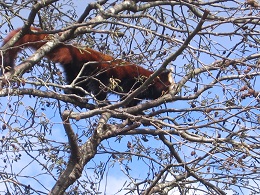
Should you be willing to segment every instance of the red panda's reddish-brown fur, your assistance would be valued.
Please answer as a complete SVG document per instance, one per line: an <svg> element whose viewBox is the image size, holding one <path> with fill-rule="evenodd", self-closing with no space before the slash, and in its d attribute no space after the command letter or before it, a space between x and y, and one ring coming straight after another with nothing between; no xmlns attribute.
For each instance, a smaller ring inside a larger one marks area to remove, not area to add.
<svg viewBox="0 0 260 195"><path fill-rule="evenodd" d="M59 63L63 66L67 83L71 84L73 80L77 77L82 68L85 63L93 61L97 63L90 63L86 65L79 78L78 85L88 92L91 92L95 95L96 99L101 101L105 100L108 92L112 93L116 93L122 97L141 86L144 81L155 72L142 68L142 67L129 62L118 59L114 59L113 57L86 47L85 48L61 43L60 45L53 49L53 51L47 54L46 57L53 62ZM37 50L49 40L51 36L48 34L34 34L30 33L25 35L17 41L13 47L4 51L3 60L3 67L14 67L14 62L18 52L27 47ZM168 91L171 84L170 75L170 71L164 71L159 76L154 79L152 83L133 100L129 104L128 106L133 106L138 104L143 99L155 99L163 95L163 93ZM4 40L3 45L6 44L20 29L18 29L11 32ZM86 95L80 90L76 90L69 91L82 96ZM31 26L31 32L41 32L42 30ZM104 86L110 86L106 90ZM110 84L114 81L113 85Z"/></svg>

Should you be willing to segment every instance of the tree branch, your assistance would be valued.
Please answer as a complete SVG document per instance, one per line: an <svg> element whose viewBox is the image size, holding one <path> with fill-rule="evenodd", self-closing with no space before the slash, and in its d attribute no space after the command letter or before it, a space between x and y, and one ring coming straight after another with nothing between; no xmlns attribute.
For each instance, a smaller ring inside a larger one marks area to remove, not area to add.
<svg viewBox="0 0 260 195"><path fill-rule="evenodd" d="M187 177L192 176L202 183L206 186L207 186L213 189L214 191L223 195L226 195L226 193L216 186L208 182L204 179L200 177L191 169L186 165L185 161L182 160L179 155L176 151L171 142L166 139L164 135L159 135L159 137L162 141L168 148L173 156L174 156L178 163L180 163L180 166L184 166L183 167L188 173Z"/></svg>

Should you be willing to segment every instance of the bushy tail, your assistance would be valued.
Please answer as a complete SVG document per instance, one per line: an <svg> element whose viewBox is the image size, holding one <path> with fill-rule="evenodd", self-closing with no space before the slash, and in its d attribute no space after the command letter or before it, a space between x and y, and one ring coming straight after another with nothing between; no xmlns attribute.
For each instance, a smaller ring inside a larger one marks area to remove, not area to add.
<svg viewBox="0 0 260 195"><path fill-rule="evenodd" d="M47 42L46 36L47 38L48 34L26 34L20 39L10 48L9 48L5 51L3 51L3 55L1 57L1 63L3 66L3 67L7 69L7 67L11 68L14 67L14 62L17 56L18 52L19 52L24 48L28 47L32 47L33 49L37 49L39 48ZM11 32L9 34L4 40L2 46L6 44L13 36L21 30L21 28L17 28L19 29L14 30ZM40 28L32 27L31 26L31 31L39 32L42 31Z"/></svg>
<svg viewBox="0 0 260 195"><path fill-rule="evenodd" d="M63 65L73 64L77 64L77 62L83 62L83 63L91 61L111 61L115 59L112 56L106 55L92 49L84 47L79 47L71 45L63 44L62 43L58 46L51 52L45 56L52 61L59 63ZM3 52L2 60L0 61L5 68L9 67L12 68L14 67L14 63L18 53L23 49L29 47L36 50L42 46L53 37L49 34L41 33L43 34L26 34L15 43L13 47L9 48ZM17 33L22 29L20 28L9 33L9 35L4 39L3 44L4 45ZM41 28L31 27L31 31L36 32L42 32Z"/></svg>

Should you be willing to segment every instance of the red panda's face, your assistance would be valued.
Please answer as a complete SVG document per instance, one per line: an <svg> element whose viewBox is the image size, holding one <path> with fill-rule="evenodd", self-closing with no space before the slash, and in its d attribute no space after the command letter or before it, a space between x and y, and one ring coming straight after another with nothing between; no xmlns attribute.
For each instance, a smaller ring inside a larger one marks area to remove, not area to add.
<svg viewBox="0 0 260 195"><path fill-rule="evenodd" d="M158 90L164 91L168 91L170 86L173 84L173 80L172 78L171 71L165 70L167 71L163 71L158 77L155 83L155 87L159 89Z"/></svg>

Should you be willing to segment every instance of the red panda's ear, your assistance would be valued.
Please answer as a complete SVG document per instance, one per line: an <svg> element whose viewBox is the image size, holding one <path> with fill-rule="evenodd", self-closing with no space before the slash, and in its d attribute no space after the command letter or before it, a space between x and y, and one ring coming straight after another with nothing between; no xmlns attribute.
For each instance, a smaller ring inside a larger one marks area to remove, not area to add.
<svg viewBox="0 0 260 195"><path fill-rule="evenodd" d="M173 74L173 70L171 69L169 70L168 71L168 79L171 85L172 85L176 82L174 82Z"/></svg>
<svg viewBox="0 0 260 195"><path fill-rule="evenodd" d="M168 75L168 79L170 84L169 88L169 92L170 91L174 89L175 80L174 82L173 74L174 70L173 66L170 66L169 72Z"/></svg>

